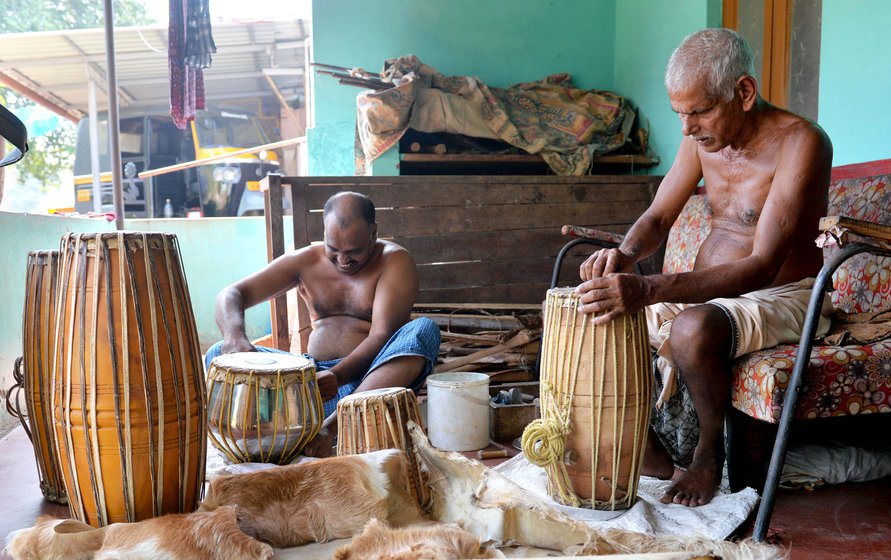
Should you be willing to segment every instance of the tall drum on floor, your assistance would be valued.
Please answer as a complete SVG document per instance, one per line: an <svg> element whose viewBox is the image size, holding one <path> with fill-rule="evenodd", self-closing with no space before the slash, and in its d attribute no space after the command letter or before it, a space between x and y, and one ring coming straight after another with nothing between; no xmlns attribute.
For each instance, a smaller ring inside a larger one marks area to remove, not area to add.
<svg viewBox="0 0 891 560"><path fill-rule="evenodd" d="M57 293L59 258L59 251L31 251L27 257L23 319L23 354L21 363L22 369L14 374L17 384L7 395L7 409L20 419L32 443L37 465L40 489L47 500L64 504L68 502L55 446L50 402L51 390L51 374L55 328L54 323ZM25 411L20 410L20 397L24 395Z"/></svg>
<svg viewBox="0 0 891 560"><path fill-rule="evenodd" d="M591 315L580 314L578 296L572 288L556 288L548 291L545 305L541 375L541 419L530 424L523 434L523 452L529 460L545 468L548 475L548 493L562 504L608 510L625 509L635 502L646 439L652 399L652 379L646 323L642 312L595 327Z"/></svg>
<svg viewBox="0 0 891 560"><path fill-rule="evenodd" d="M202 495L206 453L206 394L197 332L176 236L164 233L119 232L64 235L61 242L61 263L52 405L58 451L73 517L96 526L143 520L169 513L194 511Z"/></svg>

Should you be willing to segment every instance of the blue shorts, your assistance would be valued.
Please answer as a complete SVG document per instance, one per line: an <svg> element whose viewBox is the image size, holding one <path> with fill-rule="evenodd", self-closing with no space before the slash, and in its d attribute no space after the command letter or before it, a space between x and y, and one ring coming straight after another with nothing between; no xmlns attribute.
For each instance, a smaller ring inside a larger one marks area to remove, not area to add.
<svg viewBox="0 0 891 560"><path fill-rule="evenodd" d="M416 392L422 387L427 377L432 371L437 359L441 340L439 328L429 318L420 317L402 326L383 347L373 361L367 372L362 376L340 386L337 395L324 403L325 417L335 413L338 400L353 393L365 378L378 367L397 357L404 356L420 356L425 358L425 366L421 375L408 387ZM209 349L205 356L205 370L209 370L212 360L221 354L222 342L218 342ZM316 361L316 370L321 371L329 369L341 361L340 359ZM281 353L287 354L288 352L256 345L256 350L260 352ZM307 359L312 357L306 354Z"/></svg>

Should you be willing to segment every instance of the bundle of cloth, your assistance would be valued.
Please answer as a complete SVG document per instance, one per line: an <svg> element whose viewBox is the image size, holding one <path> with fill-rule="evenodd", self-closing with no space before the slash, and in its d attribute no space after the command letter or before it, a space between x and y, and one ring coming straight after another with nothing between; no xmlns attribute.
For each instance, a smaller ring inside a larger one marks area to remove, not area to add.
<svg viewBox="0 0 891 560"><path fill-rule="evenodd" d="M412 55L386 60L382 81L393 84L392 88L360 93L357 98L357 111L358 161L372 161L397 143L409 128L422 132L449 132L473 137L501 140L532 154L540 154L556 175L584 175L590 170L594 156L614 151L633 141L632 136L636 113L622 96L603 90L583 90L576 87L568 73L554 74L536 82L521 83L505 88L490 87L474 76L445 76Z"/></svg>

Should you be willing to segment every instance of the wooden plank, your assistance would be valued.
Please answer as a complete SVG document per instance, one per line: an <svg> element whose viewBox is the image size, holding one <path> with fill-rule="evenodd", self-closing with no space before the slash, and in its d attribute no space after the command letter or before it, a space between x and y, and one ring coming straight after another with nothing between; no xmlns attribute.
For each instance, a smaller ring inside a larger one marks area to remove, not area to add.
<svg viewBox="0 0 891 560"><path fill-rule="evenodd" d="M480 350L472 354L451 360L443 364L438 365L434 368L434 372L438 373L451 371L456 368L475 362L477 359L497 354L505 350L512 349L532 341L535 337L530 331L526 329L522 330L509 340L504 343L488 348Z"/></svg>
<svg viewBox="0 0 891 560"><path fill-rule="evenodd" d="M643 203L633 204L625 200L598 204L545 204L539 205L525 204L469 207L416 208L401 208L396 211L377 211L377 220L381 236L405 237L504 230L523 230L533 226L551 224L558 228L567 223L573 223L601 229L606 226L621 224L625 225L633 223L643 212L647 205ZM323 231L321 216L310 215L308 219L309 237L313 241L322 239Z"/></svg>
<svg viewBox="0 0 891 560"><path fill-rule="evenodd" d="M437 262L448 262L482 260L499 260L547 256L553 258L569 239L561 236L558 227L484 232L453 233L442 236L418 236L393 238L392 240L405 248L412 254L419 265ZM624 233L630 226L622 224L607 227L618 233ZM585 251L589 254L595 249L584 244L578 251Z"/></svg>
<svg viewBox="0 0 891 560"><path fill-rule="evenodd" d="M507 331L520 329L525 326L520 320L515 317L507 315L498 315L494 316L461 314L425 313L421 314L417 313L412 313L412 319L423 316L428 318L441 328L448 330L452 328L491 329L503 330Z"/></svg>
<svg viewBox="0 0 891 560"><path fill-rule="evenodd" d="M506 175L479 176L457 175L430 175L425 177L411 176L356 176L300 177L296 176L284 177L283 181L289 184L300 185L311 188L360 186L369 187L384 185L414 185L417 190L419 185L450 184L584 184L619 183L634 183L647 184L661 181L662 177L654 175L608 175L562 176L550 175L542 176Z"/></svg>
<svg viewBox="0 0 891 560"><path fill-rule="evenodd" d="M544 281L535 283L513 284L507 284L495 286L486 286L453 288L421 289L417 302L450 301L457 301L469 303L497 302L510 303L541 303L545 298L550 282Z"/></svg>
<svg viewBox="0 0 891 560"><path fill-rule="evenodd" d="M416 184L368 185L351 185L348 189L361 192L371 198L379 209L389 208L454 206L465 207L479 205L512 204L580 203L595 203L632 200L650 203L659 181L653 180L646 182L594 182L547 184L509 183L425 183L422 189ZM307 188L307 206L313 210L320 210L331 195L343 189L344 184L333 187L312 186Z"/></svg>
<svg viewBox="0 0 891 560"><path fill-rule="evenodd" d="M306 189L303 185L290 184L293 213L293 237L295 250L310 245L308 222L309 216L306 199ZM296 302L296 310L289 347L290 352L298 354L307 352L309 335L311 331L311 321L306 303L298 293L295 298Z"/></svg>
<svg viewBox="0 0 891 560"><path fill-rule="evenodd" d="M495 303L494 302L478 304L437 302L439 303L419 303L414 306L416 310L433 309L480 310L492 311L493 310L500 310L526 312L536 313L541 311L541 307L536 304L517 304Z"/></svg>
<svg viewBox="0 0 891 560"><path fill-rule="evenodd" d="M284 254L283 210L281 177L275 174L271 174L261 180L261 188L264 194L264 213L266 225L267 241L267 258L269 263ZM271 329L272 343L277 349L286 351L290 348L287 299L287 295L283 294L270 300Z"/></svg>
<svg viewBox="0 0 891 560"><path fill-rule="evenodd" d="M819 230L827 230L836 227L844 228L854 233L862 236L871 237L882 240L891 241L891 225L885 225L867 221L841 216L828 216L820 219L819 226Z"/></svg>
<svg viewBox="0 0 891 560"><path fill-rule="evenodd" d="M549 283L555 258L549 257L536 258L518 259L494 261L476 261L420 265L418 271L421 285L423 289L498 285L510 283L535 282L539 281Z"/></svg>

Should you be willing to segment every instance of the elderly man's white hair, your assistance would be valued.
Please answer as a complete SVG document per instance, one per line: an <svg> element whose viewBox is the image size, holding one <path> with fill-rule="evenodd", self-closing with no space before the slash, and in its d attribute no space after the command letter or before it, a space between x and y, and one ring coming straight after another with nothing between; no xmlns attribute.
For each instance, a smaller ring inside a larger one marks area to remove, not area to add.
<svg viewBox="0 0 891 560"><path fill-rule="evenodd" d="M754 76L754 56L747 42L735 31L722 28L711 28L698 31L686 37L671 55L666 69L665 84L669 94L682 93L698 86L704 87L706 95L711 98L722 98L728 101L733 98L736 82L743 75Z"/></svg>

